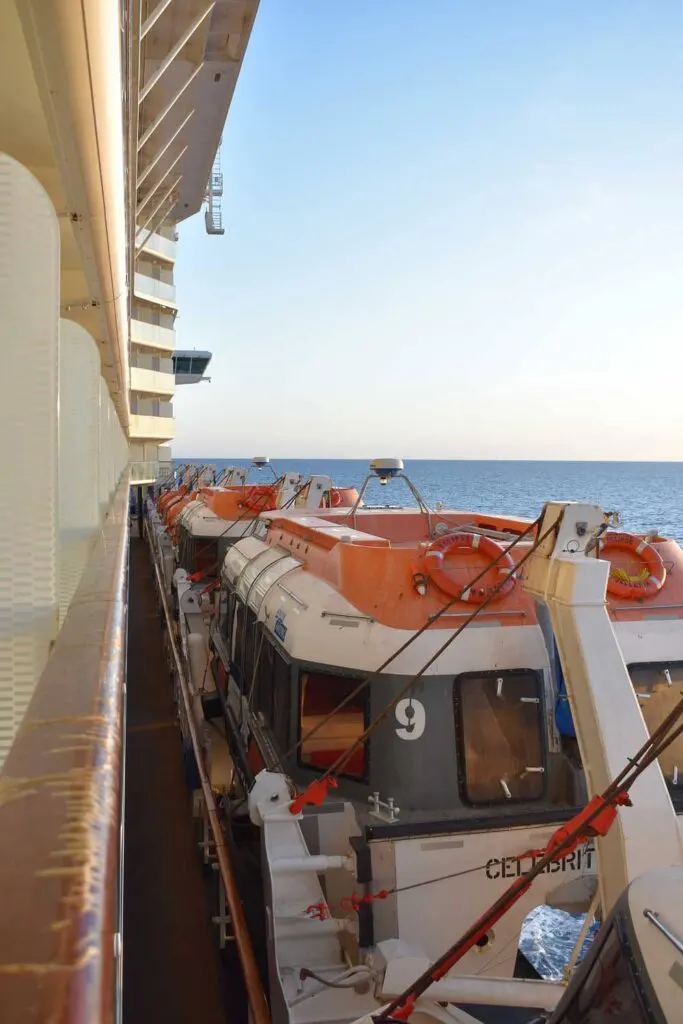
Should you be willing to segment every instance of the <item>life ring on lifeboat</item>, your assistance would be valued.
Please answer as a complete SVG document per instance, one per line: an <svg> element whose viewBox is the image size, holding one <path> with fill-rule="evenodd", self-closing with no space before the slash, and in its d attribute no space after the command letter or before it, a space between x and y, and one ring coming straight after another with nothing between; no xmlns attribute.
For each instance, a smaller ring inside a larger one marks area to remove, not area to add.
<svg viewBox="0 0 683 1024"><path fill-rule="evenodd" d="M626 552L637 557L644 565L639 573L632 575L621 567L611 567L607 584L607 591L610 595L629 600L653 596L661 590L666 580L667 570L659 553L650 543L635 535L627 533L607 533L600 545L600 556L609 560L608 553L610 549Z"/></svg>
<svg viewBox="0 0 683 1024"><path fill-rule="evenodd" d="M431 542L425 553L425 565L427 574L440 590L452 597L456 597L465 602L479 604L489 598L493 601L503 598L514 588L516 580L513 575L515 564L512 557L501 544L489 537L479 534L460 532L445 535ZM461 550L479 551L492 562L496 562L492 569L508 576L498 590L495 585L484 585L482 580L477 585L463 589L454 578L445 571L444 564L446 555L454 549Z"/></svg>
<svg viewBox="0 0 683 1024"><path fill-rule="evenodd" d="M343 496L339 489L335 488L331 488L330 493L330 507L334 508L343 505Z"/></svg>
<svg viewBox="0 0 683 1024"><path fill-rule="evenodd" d="M238 503L239 507L245 510L260 513L272 510L274 506L275 494L276 488L272 485L255 485L247 489L245 494Z"/></svg>

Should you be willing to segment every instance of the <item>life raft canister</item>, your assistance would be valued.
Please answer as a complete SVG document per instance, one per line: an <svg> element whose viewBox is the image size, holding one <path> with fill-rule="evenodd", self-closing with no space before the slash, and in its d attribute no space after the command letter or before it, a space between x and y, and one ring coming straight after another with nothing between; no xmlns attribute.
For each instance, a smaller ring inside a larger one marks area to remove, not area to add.
<svg viewBox="0 0 683 1024"><path fill-rule="evenodd" d="M659 552L649 543L638 536L626 533L607 533L600 545L600 556L609 560L609 549L623 551L636 556L643 564L642 570L634 576L621 567L611 567L607 585L608 594L630 600L653 596L661 590L666 580L667 571Z"/></svg>
<svg viewBox="0 0 683 1024"><path fill-rule="evenodd" d="M452 597L458 597L461 601L479 604L489 598L494 601L505 597L515 586L514 568L515 564L512 557L501 544L489 537L475 533L460 532L445 535L431 542L425 552L424 561L427 574L440 590ZM481 579L475 586L463 588L444 568L445 556L453 549L479 551L494 564L491 570L508 576L498 590L495 585L486 585Z"/></svg>

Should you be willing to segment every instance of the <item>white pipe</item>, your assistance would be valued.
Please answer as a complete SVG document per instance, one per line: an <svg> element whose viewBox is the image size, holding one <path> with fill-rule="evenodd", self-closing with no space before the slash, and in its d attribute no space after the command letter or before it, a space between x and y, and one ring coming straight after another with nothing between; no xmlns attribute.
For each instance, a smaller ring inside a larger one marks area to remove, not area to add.
<svg viewBox="0 0 683 1024"><path fill-rule="evenodd" d="M431 1002L443 1002L540 1009L552 1011L565 991L565 986L559 983L533 980L462 975L433 982L424 998ZM388 965L382 992L382 999L392 999L400 995L420 974L406 965L399 969L399 961L393 961Z"/></svg>
<svg viewBox="0 0 683 1024"><path fill-rule="evenodd" d="M128 322L126 288L126 236L120 4L86 0L76 5L70 0L26 0L17 6L51 136L68 212L83 217L73 225L92 295L100 300L109 342L101 350L104 376L107 380L123 426L129 426Z"/></svg>
<svg viewBox="0 0 683 1024"><path fill-rule="evenodd" d="M310 871L318 873L322 873L332 869L339 869L354 870L354 858L340 855L313 855L299 857L279 858L273 861L271 866L273 873L300 872Z"/></svg>
<svg viewBox="0 0 683 1024"><path fill-rule="evenodd" d="M304 938L309 941L316 937L335 935L346 932L352 934L354 930L353 922L347 918L330 918L322 921L307 919L297 923L290 922L277 924L277 941L288 939L299 939Z"/></svg>

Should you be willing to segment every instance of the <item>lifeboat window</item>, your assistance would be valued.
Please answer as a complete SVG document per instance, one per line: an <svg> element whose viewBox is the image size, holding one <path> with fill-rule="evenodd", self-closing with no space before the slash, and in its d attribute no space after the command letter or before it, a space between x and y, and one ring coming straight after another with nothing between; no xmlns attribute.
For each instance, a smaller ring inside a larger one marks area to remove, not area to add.
<svg viewBox="0 0 683 1024"><path fill-rule="evenodd" d="M216 541L200 540L193 540L189 553L188 565L184 567L192 572L206 572L215 575L219 574L220 568L217 564L218 557Z"/></svg>
<svg viewBox="0 0 683 1024"><path fill-rule="evenodd" d="M235 599L234 606L234 616L232 622L232 666L235 677L239 682L243 693L248 692L252 684L255 665L255 660L258 647L257 638L257 622L255 613L250 608L246 608L240 600Z"/></svg>
<svg viewBox="0 0 683 1024"><path fill-rule="evenodd" d="M273 646L268 640L263 630L259 630L256 643L258 658L256 677L253 692L250 696L250 704L256 711L260 712L266 725L271 731L284 751L289 746L290 700L290 665Z"/></svg>
<svg viewBox="0 0 683 1024"><path fill-rule="evenodd" d="M304 741L300 749L299 760L300 764L323 771L331 767L342 754L361 736L368 724L368 691L365 687L309 739ZM326 673L303 671L300 676L299 706L300 710L299 737L303 737L336 708L358 685L359 679L332 675ZM341 774L354 778L364 778L367 774L367 745L363 744L352 756Z"/></svg>
<svg viewBox="0 0 683 1024"><path fill-rule="evenodd" d="M244 607L239 600L234 599L232 613L230 617L231 637L231 656L233 664L241 673L242 660L243 638Z"/></svg>
<svg viewBox="0 0 683 1024"><path fill-rule="evenodd" d="M633 664L629 666L629 671L648 731L652 733L662 722L680 699L683 682L683 662L668 662L664 663ZM665 779L670 786L679 791L683 801L683 734L668 746L659 758L659 764Z"/></svg>
<svg viewBox="0 0 683 1024"><path fill-rule="evenodd" d="M460 784L465 802L472 804L488 804L541 799L545 793L545 762L543 742L542 687L538 673L522 670L512 672L465 674L456 679L454 687L455 710L459 741Z"/></svg>

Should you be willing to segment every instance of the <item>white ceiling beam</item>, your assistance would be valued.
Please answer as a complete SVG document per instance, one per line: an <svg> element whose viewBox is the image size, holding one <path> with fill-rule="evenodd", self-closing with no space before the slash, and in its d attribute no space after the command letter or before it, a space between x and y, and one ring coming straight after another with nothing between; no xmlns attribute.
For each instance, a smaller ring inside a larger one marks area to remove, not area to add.
<svg viewBox="0 0 683 1024"><path fill-rule="evenodd" d="M188 149L190 145L185 145L178 154L155 185L149 191L144 199L138 205L136 211L136 219L140 216L141 212L151 199L159 190L170 176L172 172L175 168Z"/></svg>
<svg viewBox="0 0 683 1024"><path fill-rule="evenodd" d="M213 0L203 12L197 17L181 37L146 83L140 92L138 103L142 103L182 50L212 12L215 6L215 0Z"/></svg>
<svg viewBox="0 0 683 1024"><path fill-rule="evenodd" d="M175 198L171 196L169 204L167 197L167 203L162 205L159 209L159 215L151 222L151 226L143 241L135 248L135 258L137 258L146 245L148 241L161 225L169 213L175 203Z"/></svg>
<svg viewBox="0 0 683 1024"><path fill-rule="evenodd" d="M153 160L138 177L137 181L138 189L144 182L151 172L162 158L190 120L194 113L194 108L187 115L166 143Z"/></svg>
<svg viewBox="0 0 683 1024"><path fill-rule="evenodd" d="M164 12L174 0L161 0L161 1L144 22L141 29L140 36L141 42L153 27Z"/></svg>
<svg viewBox="0 0 683 1024"><path fill-rule="evenodd" d="M145 230L156 215L172 194L180 182L183 175L179 174L159 202L154 208L147 220L138 231L141 232ZM135 252L139 251L137 248Z"/></svg>
<svg viewBox="0 0 683 1024"><path fill-rule="evenodd" d="M175 95L144 132L137 145L138 153L143 148L178 101L200 72L204 66L204 62L201 62L192 72L187 80L181 87Z"/></svg>

